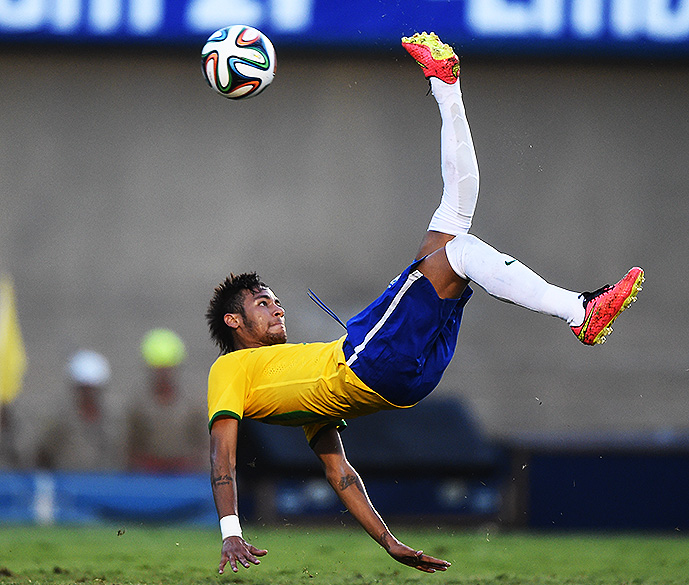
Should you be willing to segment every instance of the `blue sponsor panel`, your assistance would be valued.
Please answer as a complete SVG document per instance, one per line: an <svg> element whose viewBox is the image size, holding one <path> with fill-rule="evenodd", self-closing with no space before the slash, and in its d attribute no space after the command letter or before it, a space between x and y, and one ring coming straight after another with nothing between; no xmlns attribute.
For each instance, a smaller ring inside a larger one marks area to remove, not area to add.
<svg viewBox="0 0 689 585"><path fill-rule="evenodd" d="M0 40L16 42L44 42L187 45L201 45L214 30L235 23L248 24L261 29L279 48L327 48L343 50L379 49L384 50L399 46L399 36L422 30L434 30L455 45L461 54L515 54L541 56L562 55L689 57L689 0L394 0L333 2L329 0L0 0Z"/></svg>
<svg viewBox="0 0 689 585"><path fill-rule="evenodd" d="M77 524L108 523L182 523L201 526L218 526L208 474L156 475L132 473L72 472L9 472L0 472L0 523ZM393 516L451 517L457 520L496 517L501 505L501 483L495 479L482 480L461 478L418 477L401 479L373 478L366 486L381 514ZM250 485L244 489L239 503L242 519L259 522L258 508L262 509L277 519L292 517L321 518L340 515L345 508L324 478L306 477L301 479L271 479L268 500L261 502L256 501L261 491Z"/></svg>
<svg viewBox="0 0 689 585"><path fill-rule="evenodd" d="M59 523L75 523L99 521L114 522L132 521L149 522L186 522L194 524L208 524L217 520L208 478L205 474L160 475L104 473L57 473L52 476L54 483L55 521Z"/></svg>
<svg viewBox="0 0 689 585"><path fill-rule="evenodd" d="M23 523L33 521L35 516L36 499L34 495L34 487L35 483L33 474L20 472L0 472L0 522L6 522Z"/></svg>
<svg viewBox="0 0 689 585"><path fill-rule="evenodd" d="M485 481L462 478L437 478L406 478L402 480L375 478L366 481L366 490L379 513L384 517L438 518L449 519L455 522L495 519L499 514L502 502L501 483L493 479ZM299 517L318 518L341 515L347 511L326 481L321 479L303 480L277 480L275 486L275 511L279 518Z"/></svg>
<svg viewBox="0 0 689 585"><path fill-rule="evenodd" d="M13 472L0 472L0 523L79 524L83 523L106 522L116 523L131 521L157 523L167 522L212 525L218 522L207 474L158 475L129 473Z"/></svg>

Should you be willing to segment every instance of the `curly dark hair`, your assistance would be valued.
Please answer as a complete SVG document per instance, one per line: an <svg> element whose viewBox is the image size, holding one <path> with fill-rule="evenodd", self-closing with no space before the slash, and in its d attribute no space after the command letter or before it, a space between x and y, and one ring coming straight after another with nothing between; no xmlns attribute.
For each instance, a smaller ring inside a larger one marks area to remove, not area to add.
<svg viewBox="0 0 689 585"><path fill-rule="evenodd" d="M221 354L227 354L235 350L234 340L232 330L224 321L224 316L229 313L238 313L245 317L243 305L244 296L246 291L255 293L268 287L260 278L256 272L237 275L231 274L219 285L215 288L214 293L206 313L206 318L210 331L211 338L220 349Z"/></svg>

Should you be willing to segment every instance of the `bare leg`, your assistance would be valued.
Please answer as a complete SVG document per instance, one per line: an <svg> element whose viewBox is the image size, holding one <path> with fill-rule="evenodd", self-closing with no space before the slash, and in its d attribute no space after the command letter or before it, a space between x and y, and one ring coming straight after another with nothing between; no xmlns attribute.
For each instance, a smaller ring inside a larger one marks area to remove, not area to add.
<svg viewBox="0 0 689 585"><path fill-rule="evenodd" d="M440 298L459 298L469 283L469 280L459 277L454 271L447 258L445 247L441 247L425 257L418 267L421 273L431 282ZM454 237L436 232L426 232L429 234L437 234L430 236L429 240L440 240L444 238L452 238Z"/></svg>
<svg viewBox="0 0 689 585"><path fill-rule="evenodd" d="M427 231L422 241L415 259L418 260L444 247L448 242L455 237L451 235L434 231Z"/></svg>

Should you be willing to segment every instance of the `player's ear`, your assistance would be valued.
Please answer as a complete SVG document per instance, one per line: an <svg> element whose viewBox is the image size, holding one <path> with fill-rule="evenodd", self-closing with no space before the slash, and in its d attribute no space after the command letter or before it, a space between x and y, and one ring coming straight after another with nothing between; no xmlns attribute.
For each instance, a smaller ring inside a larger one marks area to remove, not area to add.
<svg viewBox="0 0 689 585"><path fill-rule="evenodd" d="M228 313L224 315L224 321L226 325L233 329L237 329L240 324L240 315L236 313Z"/></svg>

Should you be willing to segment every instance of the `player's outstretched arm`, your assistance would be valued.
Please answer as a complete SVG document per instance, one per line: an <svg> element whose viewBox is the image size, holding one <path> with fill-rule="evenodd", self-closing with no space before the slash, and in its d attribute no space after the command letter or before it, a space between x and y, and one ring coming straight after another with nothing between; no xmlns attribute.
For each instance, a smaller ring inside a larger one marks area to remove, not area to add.
<svg viewBox="0 0 689 585"><path fill-rule="evenodd" d="M259 549L248 543L242 537L238 516L236 477L236 453L238 430L238 420L229 417L217 419L211 428L210 448L211 470L211 485L223 537L220 562L218 570L220 574L224 573L225 566L229 563L233 572L237 572L240 564L246 568L253 564L258 565L261 561L257 558L268 554L266 550Z"/></svg>
<svg viewBox="0 0 689 585"><path fill-rule="evenodd" d="M370 536L384 548L390 556L399 562L425 572L445 571L451 564L447 561L429 556L402 543L392 534L370 501L360 476L347 460L338 431L333 428L323 432L314 446L314 451L321 461L328 481L342 502Z"/></svg>

